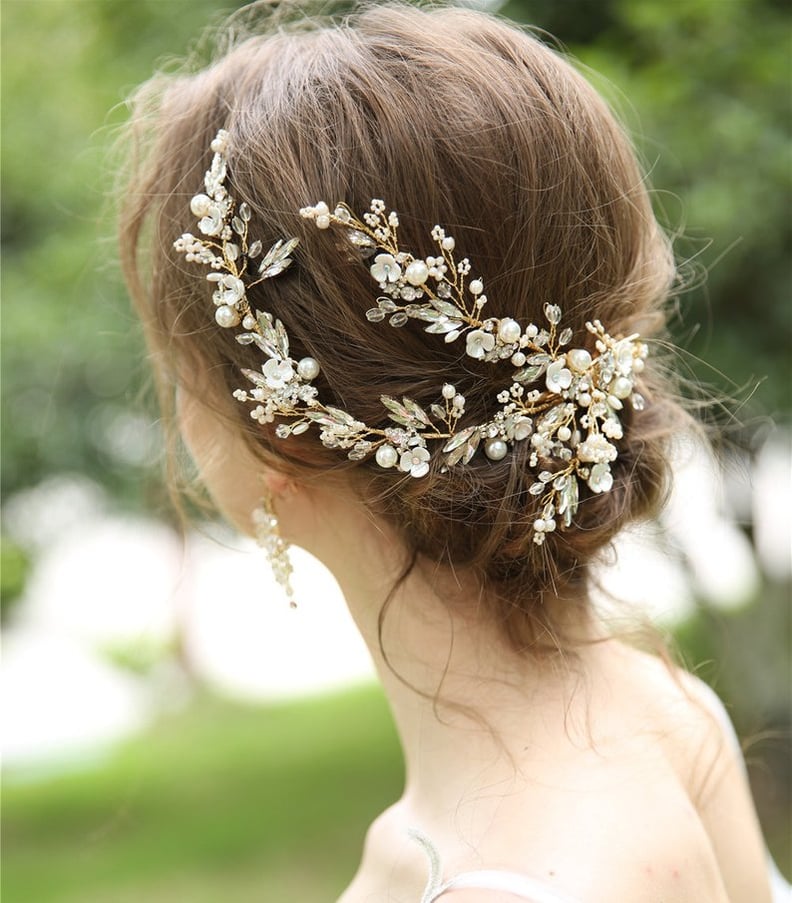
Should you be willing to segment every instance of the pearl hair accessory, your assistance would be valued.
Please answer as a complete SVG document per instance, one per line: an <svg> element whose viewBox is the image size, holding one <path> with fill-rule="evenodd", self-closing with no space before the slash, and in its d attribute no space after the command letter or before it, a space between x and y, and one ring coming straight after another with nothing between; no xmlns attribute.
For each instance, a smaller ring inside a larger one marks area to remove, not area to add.
<svg viewBox="0 0 792 903"><path fill-rule="evenodd" d="M350 460L361 461L373 455L377 465L419 478L430 471L429 442L442 441L441 474L456 465L470 463L480 446L492 462L504 460L515 442L530 441L529 466L539 472L528 492L540 497L541 513L533 525L533 539L540 546L560 521L568 528L577 510L581 481L594 493L608 492L614 483L610 467L619 454L615 443L624 436L619 414L627 403L638 412L646 403L633 387L649 351L637 334L612 338L597 319L585 324L596 351L570 347L574 331L561 327L562 309L554 303L544 304L545 325L521 324L513 318L481 317L487 300L482 279L471 276L471 261L454 259L455 240L438 225L430 232L438 253L420 259L398 245L399 216L378 199L372 200L369 211L359 218L342 202L332 210L322 201L299 212L321 229L338 228L365 262L381 293L365 317L373 324L387 319L391 327L402 328L412 319L422 321L426 332L440 335L448 345L464 337L466 355L486 363L510 362L513 371L496 397L500 407L485 423L458 427L465 413L465 399L450 382L442 386L439 400L425 409L410 398L380 397L393 425L373 429L341 409L323 404L313 383L321 365L309 356L295 362L290 356L286 328L268 312L250 310L246 291L289 268L298 239L278 240L261 260L262 242L248 243L249 206L235 203L225 187L229 134L222 129L210 146L215 155L205 177L205 192L193 197L190 206L204 239L185 232L173 245L189 261L208 266L217 323L223 328L243 327L236 341L257 346L268 357L260 370L242 370L253 387L233 392L238 401L256 403L249 415L263 425L287 417L275 428L278 438L301 434L317 424L322 445L345 450Z"/></svg>

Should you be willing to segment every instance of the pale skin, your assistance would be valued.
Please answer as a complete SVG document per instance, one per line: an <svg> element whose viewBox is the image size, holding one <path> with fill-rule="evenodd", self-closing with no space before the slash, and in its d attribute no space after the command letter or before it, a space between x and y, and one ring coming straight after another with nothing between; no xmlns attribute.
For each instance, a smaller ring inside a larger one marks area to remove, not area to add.
<svg viewBox="0 0 792 903"><path fill-rule="evenodd" d="M262 467L236 436L198 403L182 393L179 406L182 432L203 479L225 517L244 532L251 533L251 501L259 495L262 475L273 493L283 535L319 558L334 574L376 665L395 720L406 762L405 790L400 800L376 818L369 829L360 868L338 903L416 903L429 875L427 857L406 831L412 826L430 837L442 857L445 879L470 870L496 868L520 872L581 903L770 903L764 844L742 765L716 723L697 702L700 681L680 671L681 688L661 661L612 638L582 649L580 669L572 672L562 659L543 669L532 658L512 652L467 592L465 576L433 573L431 565L416 570L393 599L383 638L391 667L383 658L376 626L380 607L402 564L403 550L390 529L370 515L351 490L303 485ZM441 897L451 903L512 903L517 897L496 891L457 890ZM580 638L603 637L603 626L594 621L570 626ZM464 704L468 710L433 705L438 690L441 699ZM394 669L405 680L429 696L421 696L394 675Z"/></svg>

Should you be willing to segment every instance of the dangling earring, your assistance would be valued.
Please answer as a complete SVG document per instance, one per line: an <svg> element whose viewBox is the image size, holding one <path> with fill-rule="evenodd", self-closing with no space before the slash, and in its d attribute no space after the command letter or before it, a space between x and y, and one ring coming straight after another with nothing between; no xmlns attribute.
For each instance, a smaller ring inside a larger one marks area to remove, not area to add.
<svg viewBox="0 0 792 903"><path fill-rule="evenodd" d="M289 545L281 536L277 517L274 510L272 494L265 486L260 506L253 511L252 518L258 545L264 549L275 577L277 581L285 591L291 608L296 608L297 604L295 600L291 580L293 569L288 553Z"/></svg>

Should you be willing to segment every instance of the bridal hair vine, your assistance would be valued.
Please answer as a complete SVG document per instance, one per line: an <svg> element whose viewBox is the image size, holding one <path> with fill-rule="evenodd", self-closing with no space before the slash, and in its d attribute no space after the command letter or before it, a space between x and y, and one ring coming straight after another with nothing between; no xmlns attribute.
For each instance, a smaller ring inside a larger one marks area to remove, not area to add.
<svg viewBox="0 0 792 903"><path fill-rule="evenodd" d="M299 211L320 229L338 228L368 268L381 293L365 317L374 324L386 320L397 329L416 319L449 344L464 338L466 355L486 363L508 362L513 370L496 397L499 407L485 423L462 425L466 401L451 382L443 385L437 402L426 409L410 398L380 397L392 425L373 429L340 408L322 403L312 382L321 370L315 358L291 359L286 327L269 312L250 309L248 290L282 273L289 267L299 239L278 240L264 255L261 241L249 242L250 207L233 199L225 186L229 134L222 129L210 146L214 156L204 181L205 191L192 198L190 205L203 238L185 232L173 245L189 261L208 266L217 323L223 328L243 327L236 339L240 344L257 346L267 358L260 370L242 369L252 387L234 391L236 400L255 404L249 415L263 425L285 417L275 428L279 438L302 434L316 424L323 446L345 450L350 460L361 461L373 454L377 464L419 478L430 472L430 443L442 442L441 474L454 466L468 464L481 446L488 459L500 462L516 442L530 441L529 466L538 473L528 492L540 498L540 514L533 524L533 539L540 546L560 521L568 528L577 510L581 480L594 493L608 492L614 483L610 467L619 454L615 443L624 437L620 414L626 404L641 411L645 402L633 385L649 352L637 335L611 337L598 319L585 323L596 351L571 346L573 329L561 327L562 311L556 303L543 304L545 323L521 325L515 318L481 317L487 300L482 279L471 275L471 261L454 257L455 239L438 225L430 232L438 253L422 258L400 247L398 235L399 218L376 198L360 219L342 202L332 209L323 201Z"/></svg>

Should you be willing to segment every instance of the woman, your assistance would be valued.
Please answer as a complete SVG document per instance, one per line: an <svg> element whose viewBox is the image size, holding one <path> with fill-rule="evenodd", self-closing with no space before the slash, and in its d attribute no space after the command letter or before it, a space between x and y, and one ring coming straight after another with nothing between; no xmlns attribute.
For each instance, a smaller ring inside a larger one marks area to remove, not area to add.
<svg viewBox="0 0 792 903"><path fill-rule="evenodd" d="M668 440L688 421L673 398L657 348L675 270L669 244L653 216L644 178L628 140L606 105L569 63L525 32L481 12L389 5L365 8L345 23L309 22L235 40L211 67L197 74L153 80L136 99L135 129L151 142L129 185L120 229L126 276L146 327L166 407L175 403L179 429L217 506L242 531L260 536L280 580L290 589L286 541L300 544L331 568L377 664L402 741L407 768L404 796L370 827L359 872L340 900L561 901L770 901L766 855L740 756L722 706L701 681L610 634L590 604L591 567L621 528L657 512L668 483Z"/></svg>

